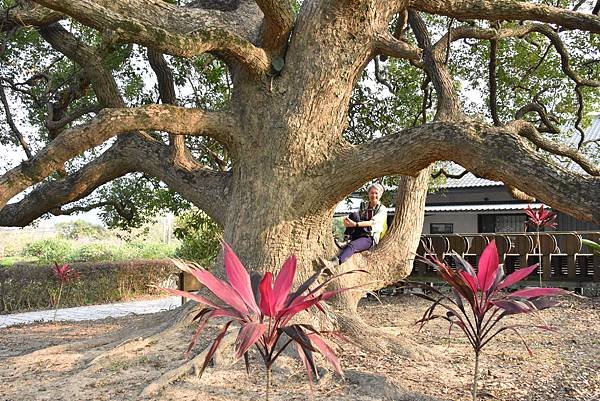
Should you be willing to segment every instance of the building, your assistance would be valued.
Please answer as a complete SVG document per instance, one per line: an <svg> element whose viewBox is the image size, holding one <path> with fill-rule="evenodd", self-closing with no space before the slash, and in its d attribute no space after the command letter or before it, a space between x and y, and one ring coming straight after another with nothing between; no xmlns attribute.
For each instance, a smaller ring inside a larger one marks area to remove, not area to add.
<svg viewBox="0 0 600 401"><path fill-rule="evenodd" d="M502 182L492 181L476 177L472 173L468 173L461 178L457 179L449 179L437 191L427 194L423 234L485 233L508 232L524 232L526 217L524 210L529 203L514 199L505 187ZM600 226L587 222L579 221L564 213L557 212L557 230L564 231L600 231ZM336 210L336 216L342 215L358 210L360 200L359 196L354 196L341 203ZM600 115L598 113L586 133L585 138L586 142L600 141ZM458 173L463 170L460 166L450 165L451 173ZM571 146L577 146L579 135L574 135L570 142ZM531 207L537 210L542 204L534 202ZM390 221L394 212L392 207L389 217ZM596 142L594 146L599 147L600 142Z"/></svg>

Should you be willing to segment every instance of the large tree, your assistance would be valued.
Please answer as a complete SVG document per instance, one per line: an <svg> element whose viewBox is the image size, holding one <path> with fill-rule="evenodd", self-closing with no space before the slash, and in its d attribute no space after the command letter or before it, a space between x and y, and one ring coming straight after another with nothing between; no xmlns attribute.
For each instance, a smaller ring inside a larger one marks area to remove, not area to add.
<svg viewBox="0 0 600 401"><path fill-rule="evenodd" d="M177 1L145 0L39 0L35 1L5 1L1 16L3 37L2 98L6 115L3 142L12 141L25 149L28 159L0 175L0 226L25 226L46 213L60 214L82 209L65 206L88 196L105 184L135 172L158 181L203 211L224 228L224 237L247 267L264 271L278 268L291 253L298 256L301 280L320 267L318 258L336 254L331 233L331 216L337 203L370 180L399 174L395 222L377 250L353 256L344 268L361 267L372 274L348 279L344 285L363 283L366 291L393 283L409 275L423 220L423 208L432 162L451 159L480 177L503 181L517 195L536 198L579 219L600 223L600 168L583 154L584 137L572 148L554 141L570 112L579 130L587 107L598 107L600 6L574 2L463 0L376 0L306 1L298 4L285 0ZM340 325L349 331L365 329L353 313L360 294L353 292L336 302ZM399 113L416 109L416 115L402 117L411 122L383 136L383 126L356 126L360 120L374 116L385 121L388 112ZM388 88L386 97L364 103L360 97L371 89L358 81L371 61L370 75ZM23 134L11 116L11 98L31 107L27 118L37 136ZM474 83L487 100L487 117L475 114L460 88ZM127 205L106 199L83 207L107 206L127 216ZM155 79L159 100L144 94L144 80ZM206 108L194 107L182 95L203 98ZM580 168L567 167L552 154L574 161ZM153 74L134 72L142 65L149 65ZM219 78L201 82L207 72ZM10 200L29 189L17 202Z"/></svg>

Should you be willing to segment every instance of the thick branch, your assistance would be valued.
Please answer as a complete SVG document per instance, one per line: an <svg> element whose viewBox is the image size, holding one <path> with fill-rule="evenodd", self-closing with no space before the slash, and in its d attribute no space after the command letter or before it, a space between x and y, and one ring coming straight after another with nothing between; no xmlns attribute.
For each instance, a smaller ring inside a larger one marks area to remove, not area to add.
<svg viewBox="0 0 600 401"><path fill-rule="evenodd" d="M212 137L227 144L231 142L230 133L233 129L233 123L229 114L222 112L208 112L198 109L188 109L176 106L158 105L150 105L145 107L125 109L104 109L95 119L84 125L66 130L43 149L32 159L12 169L0 177L0 207L14 196L31 185L39 182L61 167L63 163L80 154L86 150L99 145L113 136L137 130L155 130L184 135L202 135Z"/></svg>
<svg viewBox="0 0 600 401"><path fill-rule="evenodd" d="M189 9L170 4L162 0L131 0L127 2L116 2L112 0L83 0L66 2L62 0L36 0L37 3L66 14L86 25L94 28L110 36L112 41L137 43L164 53L185 57L191 57L208 52L218 52L230 55L250 70L260 75L268 71L270 66L270 59L264 50L254 46L251 41L253 24L252 20L256 18L256 9L252 7L240 7L234 12L225 12L217 10Z"/></svg>
<svg viewBox="0 0 600 401"><path fill-rule="evenodd" d="M262 47L268 52L272 54L281 54L285 47L290 33L293 27L294 17L290 1L286 0L257 0L256 2L263 12L265 17L264 21Z"/></svg>
<svg viewBox="0 0 600 401"><path fill-rule="evenodd" d="M423 57L424 67L436 91L438 101L435 119L437 121L457 119L461 115L458 97L455 90L453 80L445 60L446 52L441 51L442 49L432 46L430 36L425 23L418 13L409 10L409 23L421 48L423 49Z"/></svg>
<svg viewBox="0 0 600 401"><path fill-rule="evenodd" d="M102 58L96 53L94 49L80 41L58 23L40 29L41 35L57 50L81 66L84 70L86 78L92 83L94 90L99 102L102 107L126 107L121 95L119 89L113 76L110 72L104 65Z"/></svg>
<svg viewBox="0 0 600 401"><path fill-rule="evenodd" d="M328 180L327 192L336 192L348 193L359 184L375 177L390 175L413 175L437 160L452 160L479 176L503 182L517 188L526 189L529 194L579 219L600 222L600 176L583 176L546 160L532 148L531 144L516 132L516 127L491 127L476 121L463 121L454 123L431 123L402 131L396 135L383 137L345 151L321 171L337 171L339 179L334 183Z"/></svg>
<svg viewBox="0 0 600 401"><path fill-rule="evenodd" d="M19 7L12 7L0 13L0 31L5 32L10 31L15 28L31 26L45 26L61 20L65 16L60 13L41 6L34 6L36 7L26 9Z"/></svg>
<svg viewBox="0 0 600 401"><path fill-rule="evenodd" d="M147 49L148 60L157 78L160 99L163 104L168 104L177 105L177 100L173 76L172 72L167 62L162 54L152 49ZM182 164L186 164L191 161L191 157L186 150L185 142L185 138L182 136L170 134L169 139L172 150L172 159L176 162Z"/></svg>
<svg viewBox="0 0 600 401"><path fill-rule="evenodd" d="M408 8L433 14L443 15L461 19L482 19L495 21L502 20L530 20L556 24L568 28L589 31L595 33L600 33L600 17L595 15L582 13L551 6L521 1L507 0L434 0L410 0Z"/></svg>
<svg viewBox="0 0 600 401"><path fill-rule="evenodd" d="M420 62L422 55L422 50L401 39L394 38L391 34L387 33L378 37L375 43L375 48L377 53L388 56L398 58L402 58L415 61L416 62Z"/></svg>
<svg viewBox="0 0 600 401"><path fill-rule="evenodd" d="M222 227L226 221L226 208L222 205L229 205L232 193L230 186L231 176L231 171L217 171L201 168L199 163L195 169L181 167L169 159L170 152L169 148L157 142L144 142L139 144L138 154L140 159L140 171L157 178L164 182L167 186L204 211Z"/></svg>
<svg viewBox="0 0 600 401"><path fill-rule="evenodd" d="M520 135L528 139L540 148L559 156L565 156L571 159L581 166L588 174L595 176L600 176L600 168L594 163L589 160L581 153L575 149L563 145L550 140L543 137L531 123L522 120L512 122L509 126L514 127Z"/></svg>
<svg viewBox="0 0 600 401"><path fill-rule="evenodd" d="M63 205L83 198L88 195L96 188L108 182L136 170L136 161L128 157L124 151L113 146L97 159L80 169L75 173L60 180L47 182L37 187L20 201L16 203L8 204L0 210L0 226L26 226L44 214L59 208Z"/></svg>
<svg viewBox="0 0 600 401"><path fill-rule="evenodd" d="M213 218L222 224L224 220L223 209L217 205L227 204L229 173L202 170L184 171L171 164L168 159L168 148L160 143L143 141L131 136L126 141L114 145L99 157L68 177L57 181L50 181L36 188L22 200L16 203L6 205L0 212L0 226L26 226L45 213L64 214L87 210L90 206L101 207L102 202L87 206L80 206L62 209L63 205L82 199L91 194L93 190L106 183L131 172L142 172L163 180L172 189L178 192L185 198L207 212Z"/></svg>

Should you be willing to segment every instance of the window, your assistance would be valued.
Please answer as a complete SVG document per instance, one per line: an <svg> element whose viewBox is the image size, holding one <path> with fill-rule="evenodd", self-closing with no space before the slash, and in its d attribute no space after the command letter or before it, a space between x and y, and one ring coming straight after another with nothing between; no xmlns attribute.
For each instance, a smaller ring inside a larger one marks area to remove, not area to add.
<svg viewBox="0 0 600 401"><path fill-rule="evenodd" d="M524 224L526 220L526 216L522 214L479 214L478 219L479 233L511 232L524 232Z"/></svg>
<svg viewBox="0 0 600 401"><path fill-rule="evenodd" d="M449 234L453 233L453 223L431 223L430 226L430 234Z"/></svg>

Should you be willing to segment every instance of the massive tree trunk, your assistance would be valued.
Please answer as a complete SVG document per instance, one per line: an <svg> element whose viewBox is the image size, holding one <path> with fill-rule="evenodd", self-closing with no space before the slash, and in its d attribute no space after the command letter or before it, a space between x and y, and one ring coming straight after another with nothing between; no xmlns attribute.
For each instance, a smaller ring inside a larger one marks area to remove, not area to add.
<svg viewBox="0 0 600 401"><path fill-rule="evenodd" d="M339 269L365 268L371 274L350 276L337 284L347 286L362 284L365 292L395 283L409 275L422 226L425 194L432 163L439 160L453 160L479 176L499 180L580 219L600 222L600 181L598 167L586 160L578 151L548 143L532 123L521 119L499 126L463 114L448 62L449 45L458 39L497 40L522 37L534 32L543 34L561 51L556 32L534 22L491 29L470 24L450 31L434 43L419 12L494 21L516 19L557 23L566 28L600 32L600 17L526 2L472 0L468 1L303 1L297 16L287 1L244 0L226 5L195 1L180 7L161 0L97 1L36 0L37 6L20 5L4 12L1 29L8 32L23 25L38 26L43 37L57 50L79 64L94 89L101 111L87 122L68 128L66 122L51 121L57 136L31 158L0 176L0 225L25 226L43 214L84 198L100 185L131 172L142 172L161 180L224 226L224 237L249 269L276 271L290 254L298 256L300 281L312 274L320 257L329 258L336 253L331 232L331 219L336 204L370 180L389 175L404 175L398 188L396 219L388 235L375 251L356 254ZM408 60L423 71L435 89L435 120L354 146L343 138L352 91L366 65L378 54ZM162 54L190 58L208 51L226 61L234 82L229 105L218 112L178 106ZM163 104L127 108L114 79L103 62L107 52L119 43L135 43L146 47L157 81ZM182 135L211 137L225 148L233 163L226 171L212 170L190 155L181 139ZM46 180L66 162L116 136L118 140L100 156L65 178ZM333 302L349 332L363 329L355 314L360 292L348 292ZM102 45L95 48L56 25L67 16L102 33ZM580 174L548 160L537 148L571 158L587 172ZM578 86L598 87L600 83L573 73L566 57L562 69ZM404 40L403 33L409 25L418 46ZM37 186L16 203L8 201L31 186ZM163 141L145 131L170 133Z"/></svg>

